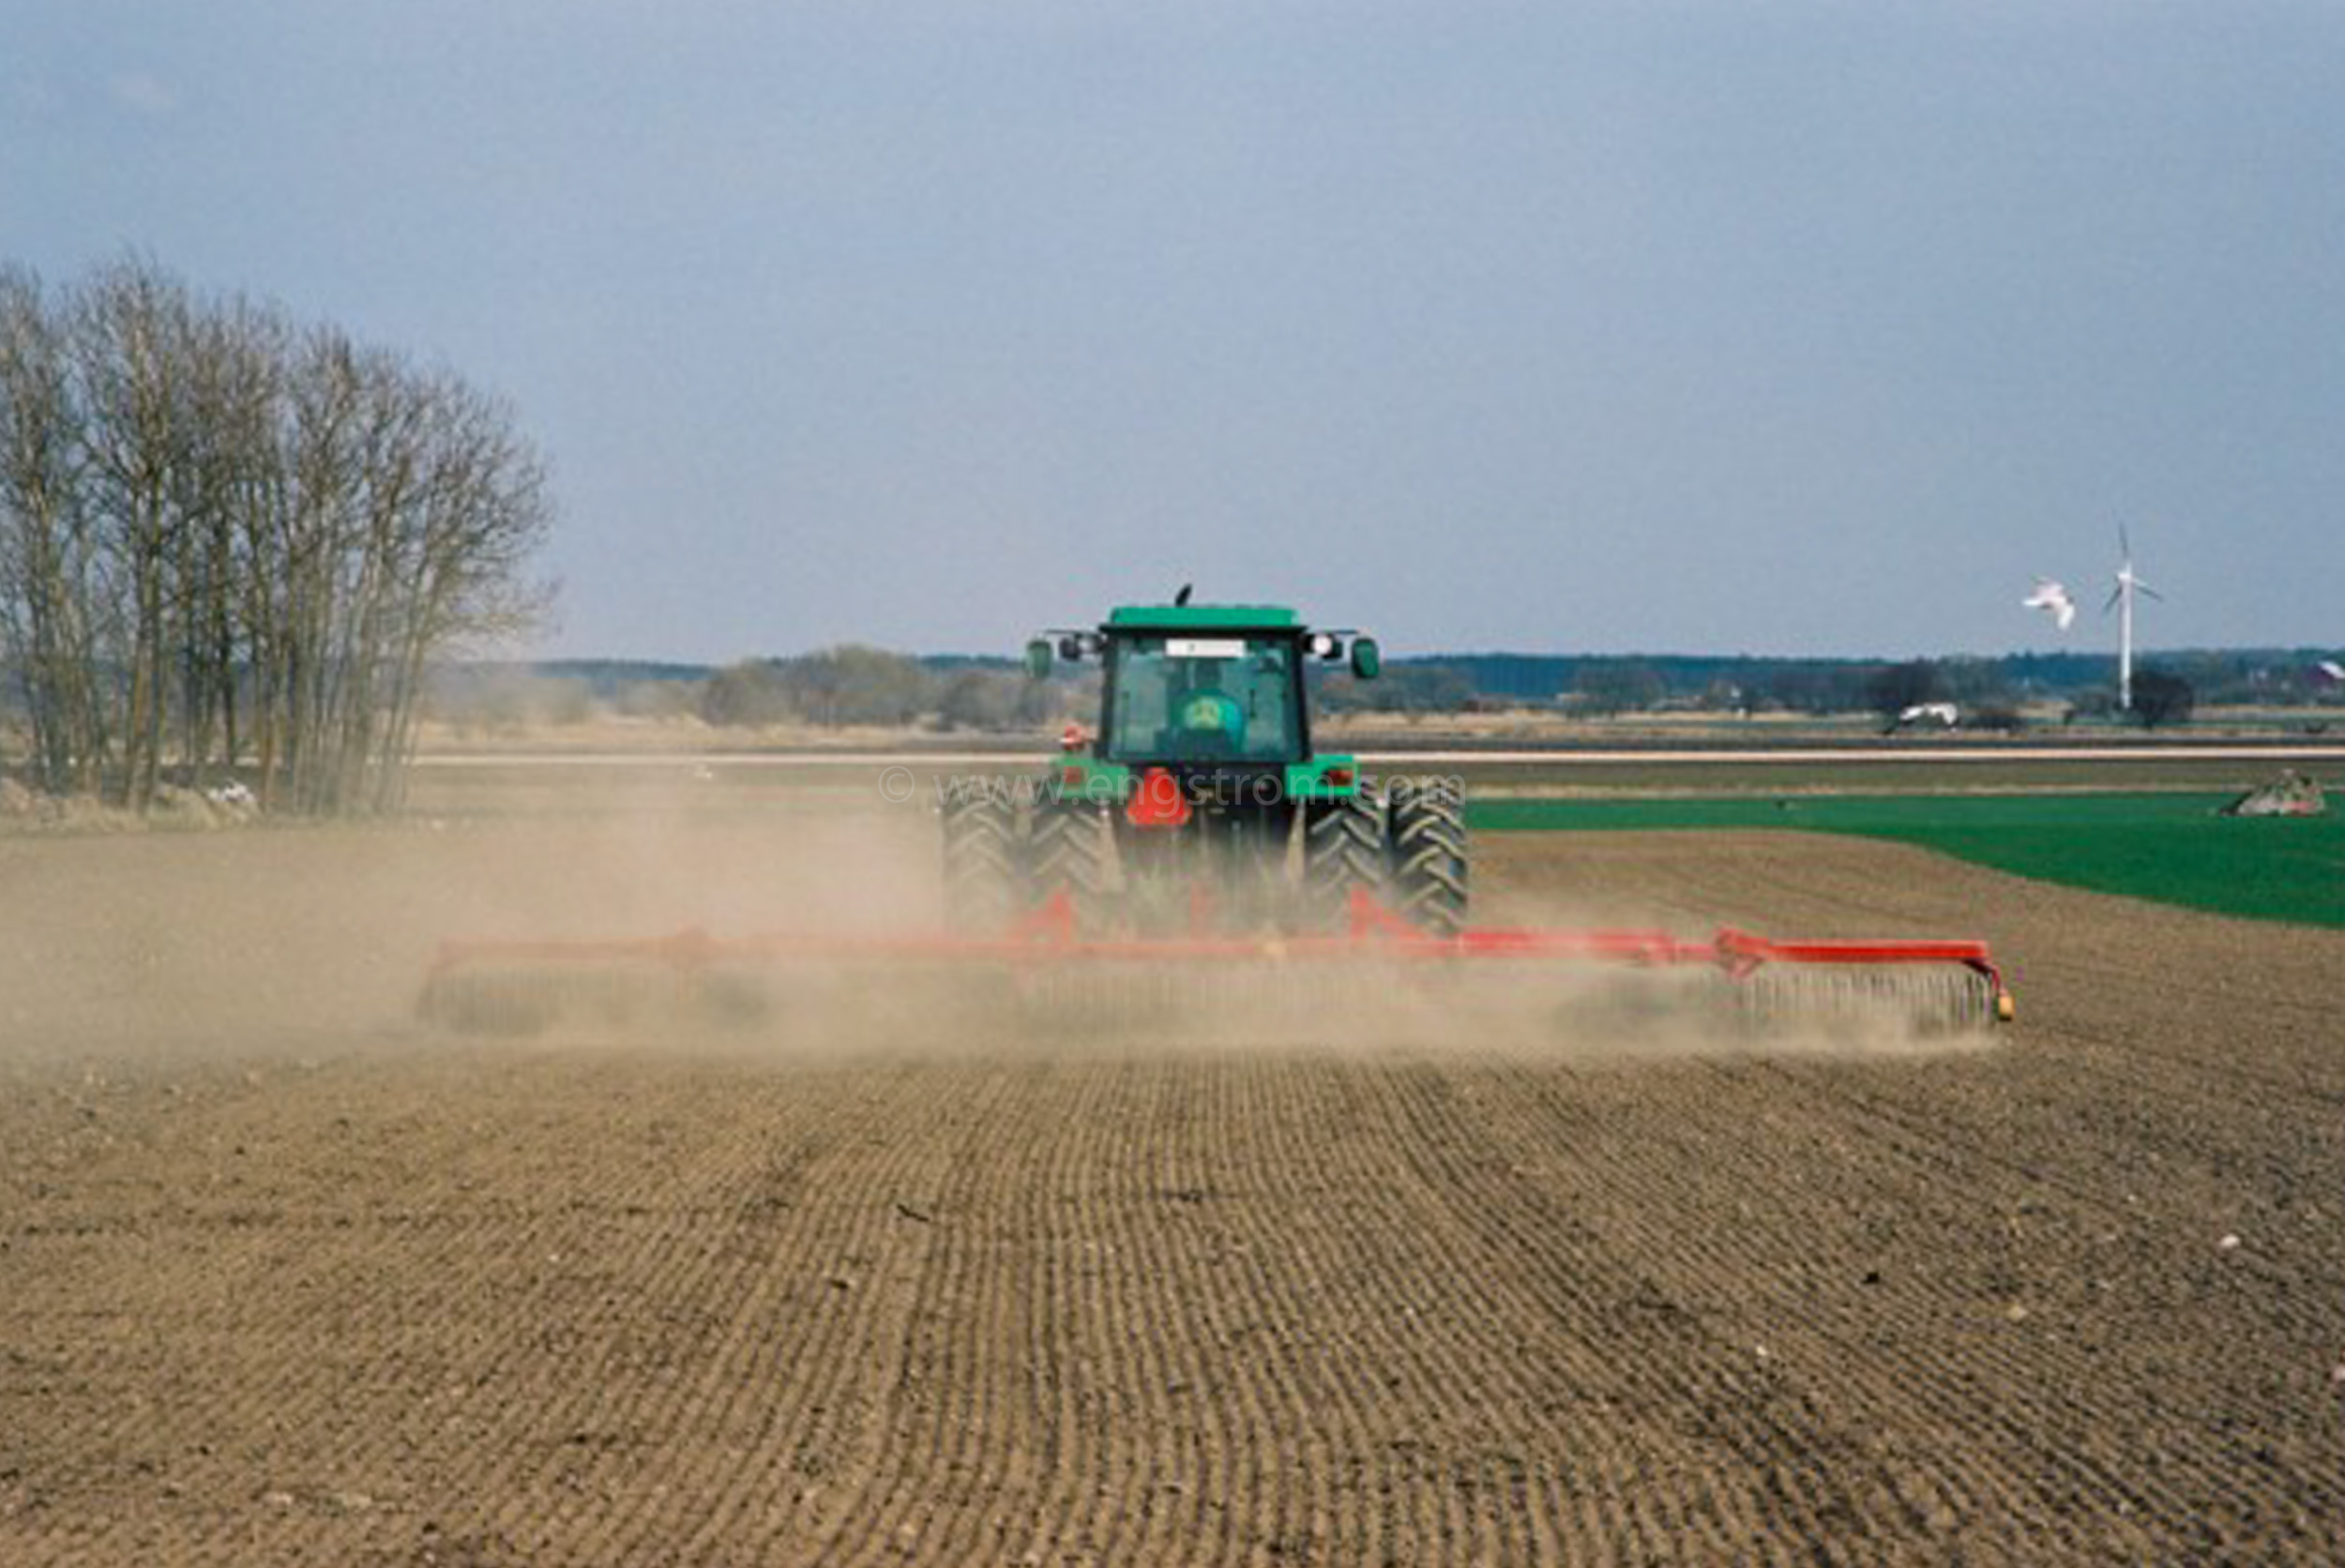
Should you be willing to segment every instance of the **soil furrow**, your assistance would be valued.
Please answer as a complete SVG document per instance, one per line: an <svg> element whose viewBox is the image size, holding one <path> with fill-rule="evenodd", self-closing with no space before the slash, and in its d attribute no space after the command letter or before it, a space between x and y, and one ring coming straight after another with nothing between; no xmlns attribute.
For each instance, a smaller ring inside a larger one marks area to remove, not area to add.
<svg viewBox="0 0 2345 1568"><path fill-rule="evenodd" d="M1492 842L1484 884L1501 913L1790 934L1985 936L2012 969L2023 1021L1991 1049L1882 1037L1757 1043L1705 1034L1659 990L1629 1029L1465 993L1428 1003L1424 1034L1373 1047L1335 1002L1321 1041L992 1035L953 1009L841 1032L825 1011L765 1035L470 1044L390 1032L418 927L477 863L558 923L599 874L558 861L569 831L536 827L507 842L265 835L250 847L43 846L28 886L93 902L0 950L32 1041L0 1055L0 1561L36 1565L685 1563L2004 1563L2345 1560L2345 1059L2328 1024L2345 939L2191 915L2020 882L1899 847L1784 834L1551 836ZM758 854L748 821L708 830L671 914ZM395 923L329 907L326 889L359 867L397 888ZM127 942L153 994L78 989ZM295 891L237 895L221 874L242 852ZM190 927L226 890L235 942Z"/></svg>

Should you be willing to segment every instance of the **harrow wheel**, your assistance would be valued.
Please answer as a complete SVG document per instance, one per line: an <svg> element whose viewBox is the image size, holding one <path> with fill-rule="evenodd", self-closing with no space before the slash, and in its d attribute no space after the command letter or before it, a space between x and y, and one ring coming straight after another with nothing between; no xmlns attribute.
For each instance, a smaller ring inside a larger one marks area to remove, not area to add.
<svg viewBox="0 0 2345 1568"><path fill-rule="evenodd" d="M1455 781L1400 779L1389 786L1390 907L1416 927L1438 936L1453 935L1465 927L1469 901L1469 852L1461 793Z"/></svg>
<svg viewBox="0 0 2345 1568"><path fill-rule="evenodd" d="M454 1034L525 1038L549 1033L622 1034L645 1029L741 1027L765 1019L771 1002L755 977L738 973L703 972L648 958L635 962L521 965L451 969L430 979L417 1011L426 1023Z"/></svg>
<svg viewBox="0 0 2345 1568"><path fill-rule="evenodd" d="M1877 965L1770 964L1740 982L1735 989L1740 1018L1746 1026L1762 1034L1817 1030L1830 1034L1886 1026L1921 1038L1991 1031L2002 1018L2003 1000L1990 979L1967 968L1949 964Z"/></svg>
<svg viewBox="0 0 2345 1568"><path fill-rule="evenodd" d="M418 1007L418 1015L431 1025L455 1033L518 1037L536 1035L552 1026L561 1016L560 989L541 975L453 973L433 976L428 983Z"/></svg>

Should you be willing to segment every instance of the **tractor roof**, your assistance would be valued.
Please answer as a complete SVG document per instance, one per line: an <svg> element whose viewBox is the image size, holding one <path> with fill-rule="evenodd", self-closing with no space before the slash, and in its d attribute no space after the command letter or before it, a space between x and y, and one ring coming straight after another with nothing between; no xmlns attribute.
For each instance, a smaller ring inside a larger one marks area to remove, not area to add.
<svg viewBox="0 0 2345 1568"><path fill-rule="evenodd" d="M1107 625L1112 629L1301 629L1302 623L1294 611L1282 607L1252 605L1148 605L1117 607L1111 611Z"/></svg>

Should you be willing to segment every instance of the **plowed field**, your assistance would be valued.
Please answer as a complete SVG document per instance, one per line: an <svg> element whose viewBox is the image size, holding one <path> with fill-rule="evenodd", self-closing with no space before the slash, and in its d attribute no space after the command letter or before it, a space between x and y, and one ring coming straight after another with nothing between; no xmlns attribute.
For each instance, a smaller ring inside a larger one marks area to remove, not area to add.
<svg viewBox="0 0 2345 1568"><path fill-rule="evenodd" d="M1788 835L1534 836L1489 845L1486 887L1515 906L1800 935L1984 935L2011 969L2022 1019L1989 1047L1751 1049L1566 1033L1346 1049L1340 1042L990 1045L952 1027L784 1048L655 1038L582 1047L434 1040L402 1014L433 935L471 926L582 928L760 916L748 828L660 837L570 826L0 841L0 1555L5 1564L2310 1562L2345 1557L2345 937L2229 922L2035 885L1891 846ZM887 903L876 870L829 884L847 905Z"/></svg>

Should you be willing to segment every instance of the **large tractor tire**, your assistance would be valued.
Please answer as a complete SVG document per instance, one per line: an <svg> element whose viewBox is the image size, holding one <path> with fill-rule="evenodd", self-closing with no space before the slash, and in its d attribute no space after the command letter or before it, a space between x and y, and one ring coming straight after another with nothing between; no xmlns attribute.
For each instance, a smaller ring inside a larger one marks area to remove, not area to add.
<svg viewBox="0 0 2345 1568"><path fill-rule="evenodd" d="M1339 800L1309 803L1306 807L1303 883L1306 907L1313 923L1327 928L1340 928L1348 919L1353 892L1359 889L1381 900L1387 895L1387 811L1384 794L1364 782L1353 795Z"/></svg>
<svg viewBox="0 0 2345 1568"><path fill-rule="evenodd" d="M1395 780L1388 794L1389 903L1393 909L1421 929L1439 936L1451 936L1465 927L1468 915L1470 859L1461 790L1454 779Z"/></svg>
<svg viewBox="0 0 2345 1568"><path fill-rule="evenodd" d="M946 916L954 927L985 935L1002 930L1027 904L1017 814L1011 802L995 791L977 790L948 793L942 808L943 871Z"/></svg>
<svg viewBox="0 0 2345 1568"><path fill-rule="evenodd" d="M1080 926L1096 927L1105 910L1112 849L1105 809L1100 803L1078 798L1051 796L1038 800L1033 812L1025 855L1026 882L1032 897L1044 901L1063 889L1070 897Z"/></svg>

